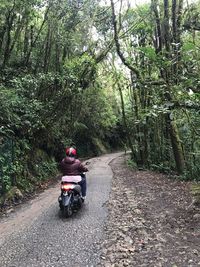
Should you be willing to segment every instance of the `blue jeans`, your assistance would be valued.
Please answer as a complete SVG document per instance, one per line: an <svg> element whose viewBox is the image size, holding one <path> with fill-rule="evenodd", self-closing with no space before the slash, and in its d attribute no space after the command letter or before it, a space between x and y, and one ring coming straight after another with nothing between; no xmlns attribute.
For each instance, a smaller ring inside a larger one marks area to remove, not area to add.
<svg viewBox="0 0 200 267"><path fill-rule="evenodd" d="M86 192L87 188L86 178L85 174L81 174L82 180L78 183L81 187L82 195L84 198L86 196Z"/></svg>

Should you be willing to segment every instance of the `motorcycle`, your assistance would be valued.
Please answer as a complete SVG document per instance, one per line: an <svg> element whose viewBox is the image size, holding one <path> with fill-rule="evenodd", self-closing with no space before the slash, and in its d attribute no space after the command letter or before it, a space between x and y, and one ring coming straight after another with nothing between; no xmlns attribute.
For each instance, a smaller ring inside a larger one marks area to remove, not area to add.
<svg viewBox="0 0 200 267"><path fill-rule="evenodd" d="M73 213L75 211L81 208L84 200L82 199L81 194L81 187L79 184L70 182L66 182L62 181L61 184L61 194L58 199L59 204L61 212L64 217L70 217Z"/></svg>

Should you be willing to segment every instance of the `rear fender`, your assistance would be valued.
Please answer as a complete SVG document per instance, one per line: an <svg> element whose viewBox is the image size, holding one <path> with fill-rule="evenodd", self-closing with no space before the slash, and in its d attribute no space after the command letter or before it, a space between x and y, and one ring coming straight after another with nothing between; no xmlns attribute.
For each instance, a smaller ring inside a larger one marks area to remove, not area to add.
<svg viewBox="0 0 200 267"><path fill-rule="evenodd" d="M71 194L66 196L63 195L62 198L62 205L64 206L68 206L70 203L72 196Z"/></svg>

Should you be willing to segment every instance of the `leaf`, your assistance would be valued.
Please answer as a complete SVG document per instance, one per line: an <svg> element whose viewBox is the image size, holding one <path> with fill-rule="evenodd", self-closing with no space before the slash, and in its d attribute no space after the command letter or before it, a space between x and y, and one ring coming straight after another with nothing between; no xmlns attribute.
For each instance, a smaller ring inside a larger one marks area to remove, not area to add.
<svg viewBox="0 0 200 267"><path fill-rule="evenodd" d="M196 49L196 48L195 44L194 44L190 42L189 43L185 43L182 48L182 49L184 52L188 52Z"/></svg>
<svg viewBox="0 0 200 267"><path fill-rule="evenodd" d="M172 121L174 118L173 112L172 114L171 112L169 116Z"/></svg>
<svg viewBox="0 0 200 267"><path fill-rule="evenodd" d="M147 58L149 58L151 60L156 60L156 56L157 58L155 51L155 49L151 47L142 47L138 49L143 52Z"/></svg>
<svg viewBox="0 0 200 267"><path fill-rule="evenodd" d="M166 101L165 106L169 108L169 107L173 107L174 105L175 104L171 102L167 102Z"/></svg>
<svg viewBox="0 0 200 267"><path fill-rule="evenodd" d="M74 127L77 132L83 130L88 130L88 127L84 124L80 122L75 121L77 122L74 123Z"/></svg>

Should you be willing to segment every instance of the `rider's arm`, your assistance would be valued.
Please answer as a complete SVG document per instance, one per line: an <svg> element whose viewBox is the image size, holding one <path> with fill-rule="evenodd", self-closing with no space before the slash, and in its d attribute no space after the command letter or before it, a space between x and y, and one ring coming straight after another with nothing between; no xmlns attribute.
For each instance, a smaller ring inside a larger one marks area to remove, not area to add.
<svg viewBox="0 0 200 267"><path fill-rule="evenodd" d="M79 171L82 172L87 172L88 170L81 162L79 166Z"/></svg>

